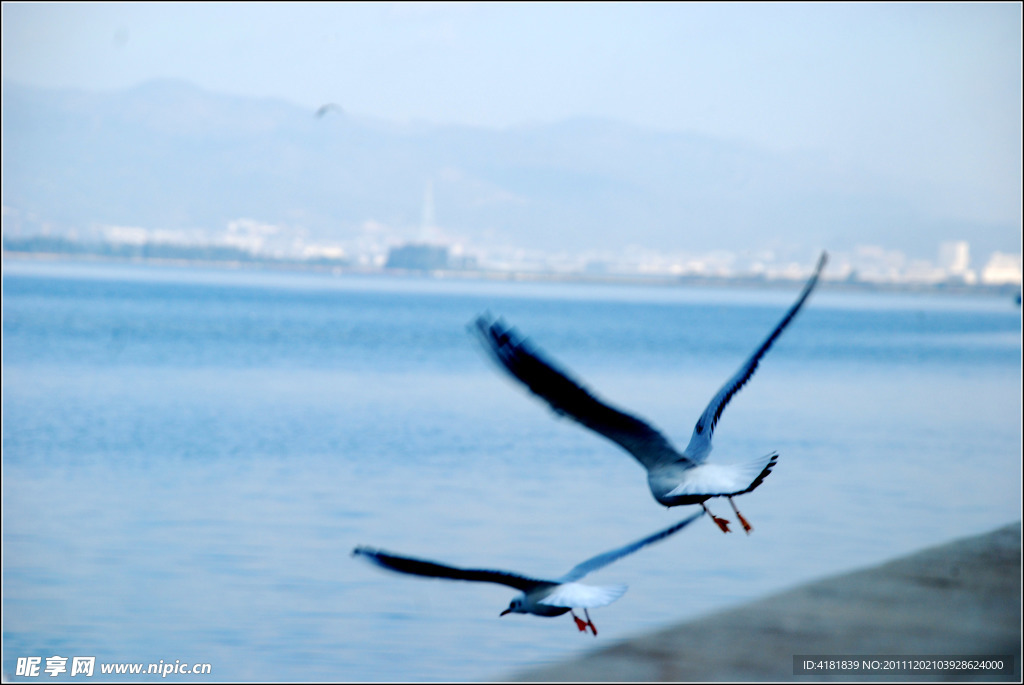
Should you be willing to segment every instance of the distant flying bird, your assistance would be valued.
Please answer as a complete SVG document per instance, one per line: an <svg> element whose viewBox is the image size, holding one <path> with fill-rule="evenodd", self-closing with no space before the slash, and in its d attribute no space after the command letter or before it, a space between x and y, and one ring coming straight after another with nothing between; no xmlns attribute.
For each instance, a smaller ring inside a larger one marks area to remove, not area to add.
<svg viewBox="0 0 1024 685"><path fill-rule="evenodd" d="M395 555L363 546L356 547L352 553L390 570L420 576L502 584L516 589L521 592L499 616L515 613L552 617L570 613L581 633L589 627L595 637L598 631L589 617L588 608L604 606L615 601L627 591L627 585L594 586L576 582L591 573L646 546L659 541L681 530L705 512L698 513L656 533L622 547L600 554L577 565L562 577L552 580L537 579L506 571L458 568L420 559ZM574 608L582 608L586 617L586 622L575 615Z"/></svg>
<svg viewBox="0 0 1024 685"><path fill-rule="evenodd" d="M315 114L316 118L321 118L327 114L328 112L333 110L338 112L339 114L343 114L344 110L338 105L334 103L327 103L318 108Z"/></svg>
<svg viewBox="0 0 1024 685"><path fill-rule="evenodd" d="M713 497L726 497L747 534L753 529L738 510L732 498L752 491L769 475L778 458L777 451L747 463L725 465L705 463L712 449L711 440L714 429L726 405L753 375L760 360L796 315L816 285L827 261L827 253L823 252L813 274L795 303L763 342L714 396L698 420L687 447L680 454L659 430L642 420L619 410L599 399L503 322L482 314L475 321L475 330L485 349L509 374L546 402L560 415L565 415L616 443L632 455L647 470L650 489L656 500L667 507L700 504L724 533L729 531L729 521L712 515L704 502Z"/></svg>

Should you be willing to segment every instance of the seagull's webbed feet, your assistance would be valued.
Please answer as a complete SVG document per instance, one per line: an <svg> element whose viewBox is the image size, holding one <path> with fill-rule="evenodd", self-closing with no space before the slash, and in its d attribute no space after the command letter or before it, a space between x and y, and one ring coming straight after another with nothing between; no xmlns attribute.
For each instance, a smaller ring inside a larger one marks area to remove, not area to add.
<svg viewBox="0 0 1024 685"><path fill-rule="evenodd" d="M729 521L723 518L717 517L712 514L708 509L702 501L701 505L706 513L711 517L714 523L718 525L722 532L726 533L730 532L729 527Z"/></svg>
<svg viewBox="0 0 1024 685"><path fill-rule="evenodd" d="M727 497L737 517L746 533L749 535L752 529L752 527L746 519L740 513L736 507L731 497Z"/></svg>
<svg viewBox="0 0 1024 685"><path fill-rule="evenodd" d="M577 627L580 632L585 632L588 626L595 637L597 634L597 630L590 618L587 609L584 609L587 621L580 619L571 609L570 612L575 622Z"/></svg>

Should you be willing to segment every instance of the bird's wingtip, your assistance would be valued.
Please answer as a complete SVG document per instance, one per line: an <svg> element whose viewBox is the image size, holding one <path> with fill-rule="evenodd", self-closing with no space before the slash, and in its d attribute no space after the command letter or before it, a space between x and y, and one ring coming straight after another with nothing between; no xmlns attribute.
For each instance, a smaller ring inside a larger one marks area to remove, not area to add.
<svg viewBox="0 0 1024 685"><path fill-rule="evenodd" d="M472 332L479 331L484 331L493 321L493 316L489 310L486 310L475 316L467 325L467 329Z"/></svg>

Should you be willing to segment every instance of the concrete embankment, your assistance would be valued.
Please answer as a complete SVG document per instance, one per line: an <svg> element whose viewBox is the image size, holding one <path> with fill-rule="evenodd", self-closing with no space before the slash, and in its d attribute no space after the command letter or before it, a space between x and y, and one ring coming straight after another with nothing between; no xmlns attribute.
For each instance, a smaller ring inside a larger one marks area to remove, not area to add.
<svg viewBox="0 0 1024 685"><path fill-rule="evenodd" d="M570 661L513 674L509 681L874 681L1021 681L1021 522L1017 522L986 534L960 539L873 567L820 580L745 605L614 644ZM794 655L1013 655L1012 674L946 673L918 675L857 670L839 674L795 675Z"/></svg>

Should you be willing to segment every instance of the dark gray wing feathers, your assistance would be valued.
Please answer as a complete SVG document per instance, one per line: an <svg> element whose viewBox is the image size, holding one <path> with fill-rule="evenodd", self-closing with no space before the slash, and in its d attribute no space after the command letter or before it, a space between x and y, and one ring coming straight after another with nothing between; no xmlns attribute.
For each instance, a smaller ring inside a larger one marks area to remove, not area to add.
<svg viewBox="0 0 1024 685"><path fill-rule="evenodd" d="M486 351L501 367L536 395L548 403L555 412L570 418L620 445L646 467L677 460L681 456L658 430L641 420L609 405L596 397L510 327L500 320L493 320L487 315L480 315L472 325Z"/></svg>
<svg viewBox="0 0 1024 685"><path fill-rule="evenodd" d="M353 550L353 556L361 556L382 567L398 572L419 576L501 584L526 592L551 582L530 578L513 573L500 571L477 569L465 569L414 558L395 555L371 548L360 546Z"/></svg>

